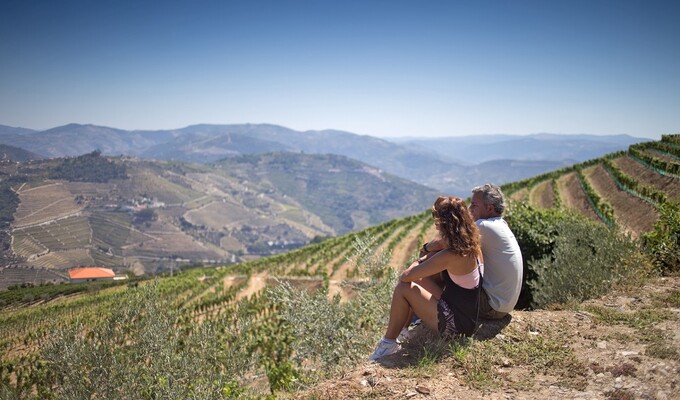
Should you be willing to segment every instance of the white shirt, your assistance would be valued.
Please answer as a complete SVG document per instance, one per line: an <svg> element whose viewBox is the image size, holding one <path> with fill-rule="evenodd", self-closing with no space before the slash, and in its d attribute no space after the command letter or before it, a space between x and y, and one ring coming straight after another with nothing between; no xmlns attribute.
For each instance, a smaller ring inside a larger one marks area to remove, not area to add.
<svg viewBox="0 0 680 400"><path fill-rule="evenodd" d="M517 240L505 221L500 217L476 220L476 224L479 228L481 236L481 244L485 267L482 286L489 296L489 305L495 310L501 312L509 312L513 310L519 297L522 285L523 266L522 255Z"/></svg>

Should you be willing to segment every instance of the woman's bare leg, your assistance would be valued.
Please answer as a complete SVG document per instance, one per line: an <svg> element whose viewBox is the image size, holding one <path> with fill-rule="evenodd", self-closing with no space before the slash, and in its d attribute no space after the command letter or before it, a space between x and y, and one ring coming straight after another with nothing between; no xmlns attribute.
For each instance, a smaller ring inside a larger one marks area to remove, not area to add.
<svg viewBox="0 0 680 400"><path fill-rule="evenodd" d="M443 292L443 283L440 278L439 274L430 277L426 277L414 282L430 293L438 300L440 299ZM409 314L403 327L408 328L414 315L417 315L411 307ZM418 314L419 319L421 317Z"/></svg>
<svg viewBox="0 0 680 400"><path fill-rule="evenodd" d="M438 298L418 284L412 282L410 283L400 282L395 289L393 295L388 326L386 331L385 338L390 339L396 339L399 333L408 320L411 309L418 315L426 326L436 331L438 319L437 314L437 306ZM441 295L441 288L438 294Z"/></svg>

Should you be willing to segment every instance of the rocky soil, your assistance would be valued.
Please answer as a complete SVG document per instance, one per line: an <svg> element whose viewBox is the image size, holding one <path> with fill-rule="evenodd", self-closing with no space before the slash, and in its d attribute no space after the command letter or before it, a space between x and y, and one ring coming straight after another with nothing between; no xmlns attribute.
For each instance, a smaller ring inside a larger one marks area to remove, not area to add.
<svg viewBox="0 0 680 400"><path fill-rule="evenodd" d="M296 398L339 399L453 399L457 398L476 399L680 399L680 275L650 280L643 285L630 284L600 298L551 310L517 311L502 321L485 321L473 340L446 343L434 338L419 327L415 329L416 335L399 353L382 359L380 363L365 363L339 377L322 382L292 396Z"/></svg>

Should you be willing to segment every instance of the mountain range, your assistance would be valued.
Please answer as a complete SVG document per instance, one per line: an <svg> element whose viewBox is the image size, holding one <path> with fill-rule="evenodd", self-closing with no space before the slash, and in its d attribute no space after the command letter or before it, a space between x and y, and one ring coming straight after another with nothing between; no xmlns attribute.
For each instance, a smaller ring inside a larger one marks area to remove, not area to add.
<svg viewBox="0 0 680 400"><path fill-rule="evenodd" d="M389 173L454 195L468 196L470 187L490 181L500 184L525 178L614 151L626 149L629 145L646 139L623 135L610 136L541 134L528 136L497 135L423 139L405 138L387 140L369 136L334 130L308 131L302 132L271 124L212 125L204 124L169 130L124 130L93 125L70 124L42 131L0 125L0 143L17 147L48 157L76 156L99 149L104 155L124 155L163 160L208 163L240 155L280 151L340 155L361 161Z"/></svg>

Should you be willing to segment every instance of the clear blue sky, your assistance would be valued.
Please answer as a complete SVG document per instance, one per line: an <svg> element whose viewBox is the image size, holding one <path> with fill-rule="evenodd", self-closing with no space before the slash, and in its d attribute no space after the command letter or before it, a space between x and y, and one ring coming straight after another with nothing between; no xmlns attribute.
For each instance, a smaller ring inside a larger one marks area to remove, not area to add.
<svg viewBox="0 0 680 400"><path fill-rule="evenodd" d="M298 130L338 129L375 136L447 136L496 133L525 134L541 132L563 133L624 134L653 138L680 131L680 1L396 1L254 0L232 1L67 1L1 0L0 5L0 124L43 130L75 121L126 129L155 129L178 128L197 123L272 123Z"/></svg>

